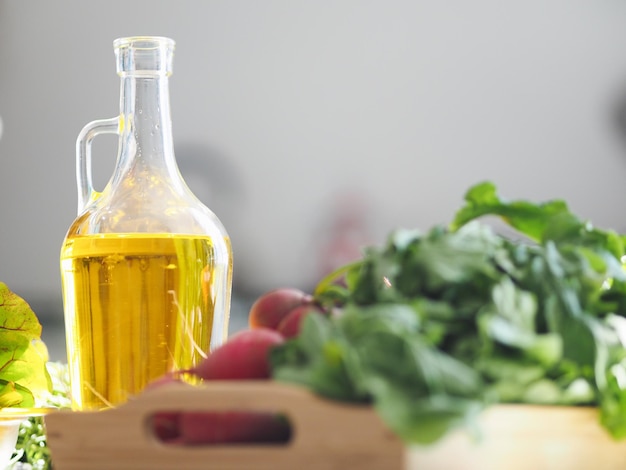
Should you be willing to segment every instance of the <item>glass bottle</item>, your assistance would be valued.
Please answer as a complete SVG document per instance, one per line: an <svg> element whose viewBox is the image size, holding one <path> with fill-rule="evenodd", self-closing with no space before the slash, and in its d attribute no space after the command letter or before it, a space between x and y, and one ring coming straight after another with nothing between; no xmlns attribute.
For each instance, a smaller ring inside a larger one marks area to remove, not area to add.
<svg viewBox="0 0 626 470"><path fill-rule="evenodd" d="M119 405L142 390L149 382L170 371L191 368L226 339L228 326L232 277L232 250L226 231L216 216L194 196L184 181L177 166L173 146L168 79L171 74L174 46L174 40L158 37L117 38L114 43L118 74L121 78L120 113L116 118L93 121L84 127L77 139L78 216L68 230L61 251L61 270L72 403L75 410L96 410ZM105 132L119 135L117 160L112 177L101 192L94 191L91 172L91 144L94 137Z"/></svg>

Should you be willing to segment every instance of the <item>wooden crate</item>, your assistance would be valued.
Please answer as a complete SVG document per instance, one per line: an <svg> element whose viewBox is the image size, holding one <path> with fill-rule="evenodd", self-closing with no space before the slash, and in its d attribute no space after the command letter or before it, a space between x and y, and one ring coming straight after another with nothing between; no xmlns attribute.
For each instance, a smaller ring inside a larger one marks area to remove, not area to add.
<svg viewBox="0 0 626 470"><path fill-rule="evenodd" d="M214 382L196 387L171 385L151 391L117 408L99 412L57 412L46 415L47 438L55 470L109 470L113 469L154 470L194 469L213 470L294 470L319 469L400 470L404 468L404 446L383 424L377 415L368 407L342 404L322 399L302 388L270 382L239 381L235 382ZM184 411L265 411L286 413L292 428L292 436L288 444L242 445L179 447L161 443L152 435L148 422L154 412L174 409Z"/></svg>
<svg viewBox="0 0 626 470"><path fill-rule="evenodd" d="M154 470L190 469L217 470L349 470L591 470L626 469L626 442L615 442L598 423L597 410L592 408L554 407L522 405L497 405L486 411L478 422L484 438L477 443L461 431L452 433L434 446L408 448L388 430L371 407L344 404L323 399L302 388L268 381L214 382L196 387L172 385L151 391L118 408L99 412L53 412L46 416L47 436L55 470L109 470L113 469ZM233 445L181 447L161 443L152 435L148 422L154 412L174 409L184 411L265 411L286 413L292 426L292 439L286 444Z"/></svg>

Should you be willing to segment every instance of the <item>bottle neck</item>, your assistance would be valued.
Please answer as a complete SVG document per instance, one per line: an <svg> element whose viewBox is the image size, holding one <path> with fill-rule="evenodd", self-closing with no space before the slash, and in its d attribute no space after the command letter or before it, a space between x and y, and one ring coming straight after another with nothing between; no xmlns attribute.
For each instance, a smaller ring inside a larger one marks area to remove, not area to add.
<svg viewBox="0 0 626 470"><path fill-rule="evenodd" d="M168 76L164 74L124 74L121 79L120 104L120 116L122 128L120 136L120 167L132 170L137 178L145 170L147 174L164 173L174 176L179 174L176 164L173 145Z"/></svg>

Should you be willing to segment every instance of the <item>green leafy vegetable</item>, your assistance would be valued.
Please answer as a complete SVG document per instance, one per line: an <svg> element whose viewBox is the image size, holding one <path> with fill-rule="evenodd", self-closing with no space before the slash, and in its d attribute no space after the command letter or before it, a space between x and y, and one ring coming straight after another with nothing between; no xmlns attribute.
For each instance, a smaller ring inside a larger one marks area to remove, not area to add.
<svg viewBox="0 0 626 470"><path fill-rule="evenodd" d="M317 301L336 312L332 316L308 315L299 336L275 350L272 359L275 379L301 383L327 397L372 404L393 430L409 443L432 443L457 426L472 428L473 418L485 407L498 402L561 405L598 406L601 422L614 438L626 438L626 275L622 265L625 237L612 231L599 230L572 214L563 200L536 204L525 201L506 201L500 198L493 183L484 182L469 189L464 204L448 226L438 226L425 233L413 230L399 230L390 234L384 247L367 247L360 261L347 265L320 281L314 293ZM521 235L515 240L499 234L482 218L496 215Z"/></svg>
<svg viewBox="0 0 626 470"><path fill-rule="evenodd" d="M27 303L21 297L10 291L6 284L0 282L0 407L34 407L38 397L50 391L52 387L46 365L48 354L45 344L40 339L42 328L35 314Z"/></svg>

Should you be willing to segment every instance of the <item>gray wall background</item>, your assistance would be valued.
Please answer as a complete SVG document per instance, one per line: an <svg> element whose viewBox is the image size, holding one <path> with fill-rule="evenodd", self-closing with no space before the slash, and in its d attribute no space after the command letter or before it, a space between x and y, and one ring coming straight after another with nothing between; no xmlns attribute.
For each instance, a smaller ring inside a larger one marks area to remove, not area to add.
<svg viewBox="0 0 626 470"><path fill-rule="evenodd" d="M618 119L626 92L626 3L614 1L518 1L354 0L164 1L0 0L0 114L5 125L0 145L0 279L32 303L40 315L61 319L59 252L65 232L76 215L75 142L79 130L89 121L118 114L119 88L112 47L114 38L133 35L165 35L177 40L177 48L170 87L177 158L194 191L220 216L232 238L235 256L235 289L245 297L279 285L310 286L317 278L317 267L340 193L355 198L367 241L378 242L396 226L425 228L451 219L469 185L488 178L496 183L505 197L538 199L565 198L574 211L602 226L626 231L626 144ZM96 183L102 188L112 173L116 140L103 137L96 141L94 169Z"/></svg>

